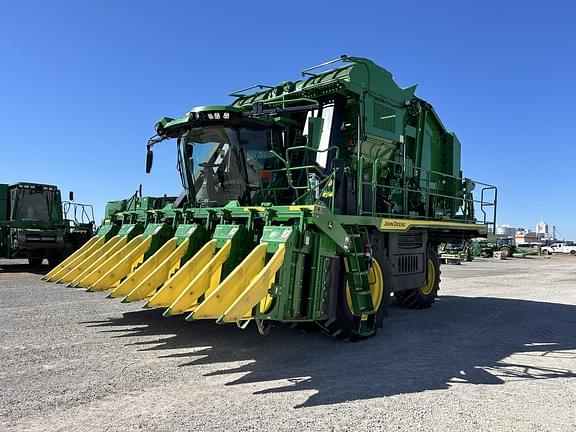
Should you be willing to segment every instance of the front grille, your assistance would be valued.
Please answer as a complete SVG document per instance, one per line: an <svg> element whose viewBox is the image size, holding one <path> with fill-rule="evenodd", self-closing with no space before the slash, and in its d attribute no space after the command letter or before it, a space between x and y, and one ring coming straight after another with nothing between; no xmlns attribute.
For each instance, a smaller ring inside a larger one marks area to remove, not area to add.
<svg viewBox="0 0 576 432"><path fill-rule="evenodd" d="M418 264L419 260L418 259L418 255L403 255L398 257L398 264L397 262L398 273L416 273L420 271Z"/></svg>

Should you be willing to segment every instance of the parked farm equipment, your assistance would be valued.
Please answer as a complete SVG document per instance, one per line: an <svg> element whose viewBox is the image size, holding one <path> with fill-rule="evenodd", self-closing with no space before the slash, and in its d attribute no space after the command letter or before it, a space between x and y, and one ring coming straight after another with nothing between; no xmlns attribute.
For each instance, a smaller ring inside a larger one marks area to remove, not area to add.
<svg viewBox="0 0 576 432"><path fill-rule="evenodd" d="M13 184L0 184L0 257L11 259L27 259L31 265L40 265L45 258L53 266L59 263L67 256L83 245L94 233L94 220L92 206L71 201L62 201L60 191L56 186L44 184L25 182Z"/></svg>
<svg viewBox="0 0 576 432"><path fill-rule="evenodd" d="M366 58L344 57L302 71L303 80L271 86L257 85L231 94L235 99L230 106L200 106L178 119L163 117L156 125L156 134L147 144L147 172L152 168L153 146L167 140L176 140L179 171L184 191L177 199L136 197L123 205L109 204L105 222L91 241L45 277L90 291L105 290L126 302L144 301L147 308L164 308L164 316L182 314L189 320L208 319L243 327L253 320L263 334L271 323L314 323L333 337L350 340L372 336L381 325L390 294L404 307L418 309L432 306L439 290L440 272L437 248L441 242L460 241L486 234L488 225L495 226L496 187L463 178L460 165L460 143L455 134L447 132L431 105L414 95L415 86L402 89L396 85L390 73ZM317 72L338 61L337 68Z"/></svg>

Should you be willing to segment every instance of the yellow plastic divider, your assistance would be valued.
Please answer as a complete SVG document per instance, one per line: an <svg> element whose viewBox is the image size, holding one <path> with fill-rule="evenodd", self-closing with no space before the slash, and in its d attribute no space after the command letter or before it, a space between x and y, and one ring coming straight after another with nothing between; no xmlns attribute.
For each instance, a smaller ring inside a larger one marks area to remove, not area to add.
<svg viewBox="0 0 576 432"><path fill-rule="evenodd" d="M223 246L184 289L170 306L163 314L165 316L175 315L190 311L197 303L200 296L216 288L220 282L222 266L229 256L231 248L231 240L228 240Z"/></svg>
<svg viewBox="0 0 576 432"><path fill-rule="evenodd" d="M266 297L270 288L274 282L277 273L281 267L284 261L285 251L285 244L280 244L277 250L266 265L250 283L242 293L223 314L218 321L221 322L237 322L252 316L251 311L256 305L262 302Z"/></svg>
<svg viewBox="0 0 576 432"><path fill-rule="evenodd" d="M51 281L51 282L56 281L62 276L72 270L76 265L80 264L83 260L97 249L103 245L106 239L103 237L93 237L87 241L84 245L73 253L62 262L41 278L42 280Z"/></svg>
<svg viewBox="0 0 576 432"><path fill-rule="evenodd" d="M107 261L97 272L100 271L100 278L88 287L88 291L102 291L115 287L127 276L135 270L138 266L144 262L145 254L149 249L153 239L152 235L141 239L140 243L132 242L128 244L111 259L112 268Z"/></svg>
<svg viewBox="0 0 576 432"><path fill-rule="evenodd" d="M74 281L86 272L93 268L96 263L100 262L100 260L114 253L126 243L127 239L125 236L113 236L108 242L106 242L98 249L88 256L79 264L59 279L58 282L65 283L69 283L69 286L75 286Z"/></svg>
<svg viewBox="0 0 576 432"><path fill-rule="evenodd" d="M139 267L133 272L112 291L108 296L114 298L125 296L133 290L138 285L143 281L148 278L151 273L155 270L158 265L166 259L174 250L176 248L177 238L172 238L163 245Z"/></svg>
<svg viewBox="0 0 576 432"><path fill-rule="evenodd" d="M145 277L140 281L134 285L133 289L126 294L121 284L111 293L111 297L117 297L121 295L127 295L122 302L131 302L143 300L155 293L158 288L162 286L174 273L180 269L181 259L187 251L189 246L189 239L185 239L172 253L157 265L153 265L150 273L146 273ZM135 276L135 274L126 280L127 288L133 284L128 282ZM147 261L142 267L149 262Z"/></svg>
<svg viewBox="0 0 576 432"><path fill-rule="evenodd" d="M107 272L117 263L121 260L132 250L142 242L143 235L141 234L128 241L124 240L123 244L118 247L115 247L103 256L94 262L94 264L76 280L71 285L76 287L87 288L96 282L103 275Z"/></svg>
<svg viewBox="0 0 576 432"><path fill-rule="evenodd" d="M193 312L191 316L194 319L217 319L228 309L243 292L250 283L253 278L264 268L266 255L267 243L261 243L255 247L245 259L211 292Z"/></svg>
<svg viewBox="0 0 576 432"><path fill-rule="evenodd" d="M173 275L163 285L151 298L145 306L149 308L162 307L167 307L171 305L186 288L187 286L202 269L208 264L215 254L217 242L216 240L210 240Z"/></svg>

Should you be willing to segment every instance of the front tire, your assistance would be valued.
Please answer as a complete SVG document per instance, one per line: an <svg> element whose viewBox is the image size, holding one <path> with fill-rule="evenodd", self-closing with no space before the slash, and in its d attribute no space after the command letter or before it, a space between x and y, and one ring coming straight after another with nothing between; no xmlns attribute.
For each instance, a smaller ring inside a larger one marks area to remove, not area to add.
<svg viewBox="0 0 576 432"><path fill-rule="evenodd" d="M323 331L334 338L346 341L354 341L366 339L366 336L359 335L355 331L362 318L353 314L346 274L346 268L343 257L339 257L330 261L326 278L326 287L337 285L337 311L335 317L323 322L318 323ZM369 279L371 287L371 293L376 315L374 324L375 330L382 327L390 296L390 289L391 283L389 265L383 248L374 247L373 251L372 264L369 275Z"/></svg>
<svg viewBox="0 0 576 432"><path fill-rule="evenodd" d="M505 257L506 258L511 257L513 254L512 248L511 248L508 246L504 246L500 248L501 256Z"/></svg>
<svg viewBox="0 0 576 432"><path fill-rule="evenodd" d="M48 258L48 263L50 267L54 267L61 263L64 259L65 254L61 252L53 252Z"/></svg>
<svg viewBox="0 0 576 432"><path fill-rule="evenodd" d="M412 289L395 292L394 295L398 304L405 308L412 309L423 309L430 308L435 301L438 294L440 279L440 265L438 255L431 250L429 250L427 260L427 280L426 284L419 288Z"/></svg>
<svg viewBox="0 0 576 432"><path fill-rule="evenodd" d="M41 266L43 261L43 258L40 258L36 257L34 258L28 258L28 262L30 266L35 267Z"/></svg>

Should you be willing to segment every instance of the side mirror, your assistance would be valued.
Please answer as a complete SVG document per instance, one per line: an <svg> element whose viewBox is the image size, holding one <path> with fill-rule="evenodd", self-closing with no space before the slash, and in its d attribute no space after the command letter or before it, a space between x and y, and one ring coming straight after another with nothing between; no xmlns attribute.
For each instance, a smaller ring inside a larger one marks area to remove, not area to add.
<svg viewBox="0 0 576 432"><path fill-rule="evenodd" d="M153 163L153 151L150 149L147 150L146 161L146 173L150 173Z"/></svg>
<svg viewBox="0 0 576 432"><path fill-rule="evenodd" d="M69 198L68 196L69 201L74 201L74 193L73 191L69 191Z"/></svg>

